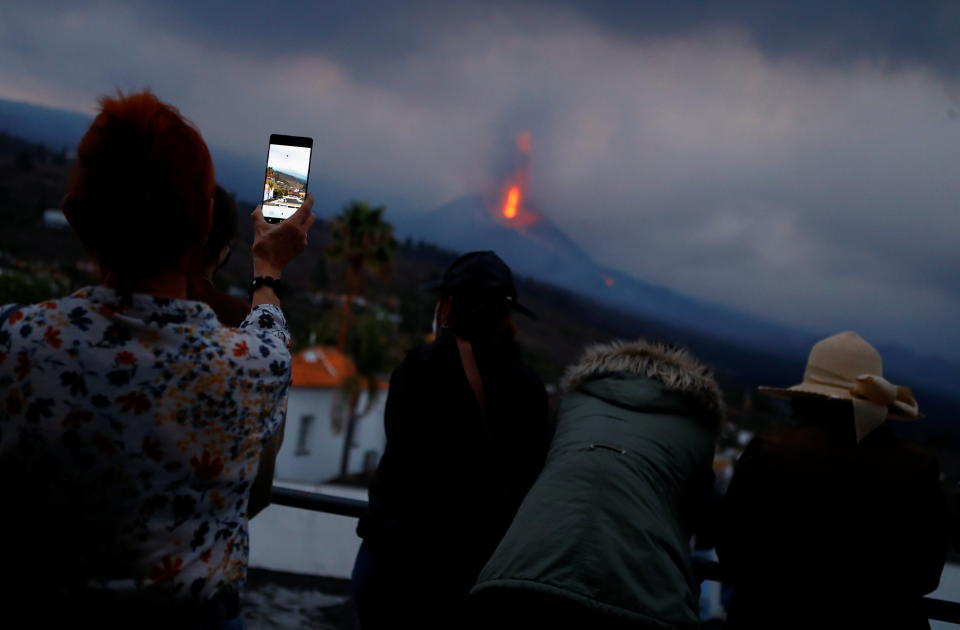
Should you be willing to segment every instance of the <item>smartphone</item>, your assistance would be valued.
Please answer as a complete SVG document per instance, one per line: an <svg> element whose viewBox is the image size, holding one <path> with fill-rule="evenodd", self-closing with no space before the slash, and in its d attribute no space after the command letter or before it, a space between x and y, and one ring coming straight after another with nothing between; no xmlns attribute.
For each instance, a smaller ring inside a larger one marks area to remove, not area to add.
<svg viewBox="0 0 960 630"><path fill-rule="evenodd" d="M272 134L269 143L265 178L262 201L262 214L267 222L277 223L289 217L297 211L304 201L307 190L313 140L307 137Z"/></svg>

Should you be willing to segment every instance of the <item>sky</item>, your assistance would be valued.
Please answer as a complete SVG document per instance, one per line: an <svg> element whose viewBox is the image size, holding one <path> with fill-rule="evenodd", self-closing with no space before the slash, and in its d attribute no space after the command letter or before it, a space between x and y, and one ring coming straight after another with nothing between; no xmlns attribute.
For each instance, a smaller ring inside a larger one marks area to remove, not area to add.
<svg viewBox="0 0 960 630"><path fill-rule="evenodd" d="M306 147L301 147L285 145L276 145L270 144L267 156L267 166L272 167L279 171L293 175L305 180L307 180L310 163L310 156L311 150Z"/></svg>
<svg viewBox="0 0 960 630"><path fill-rule="evenodd" d="M97 96L114 90L149 87L193 119L212 146L261 159L269 133L305 135L315 138L311 190L318 181L334 182L345 194L385 205L395 218L424 213L454 198L496 186L515 134L528 129L534 139L529 199L599 262L692 296L731 306L789 325L821 331L857 330L869 340L960 360L960 211L960 3L953 0L851 0L672 2L609 0L286 2L50 2L5 2L0 8L0 97L93 113ZM252 182L244 197L255 199L262 182Z"/></svg>

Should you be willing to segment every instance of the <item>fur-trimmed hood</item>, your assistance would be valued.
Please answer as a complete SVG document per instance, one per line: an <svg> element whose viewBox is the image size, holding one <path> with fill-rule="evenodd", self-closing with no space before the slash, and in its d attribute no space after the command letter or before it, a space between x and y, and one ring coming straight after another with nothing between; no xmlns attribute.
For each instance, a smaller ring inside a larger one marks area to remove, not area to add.
<svg viewBox="0 0 960 630"><path fill-rule="evenodd" d="M626 374L640 376L657 381L668 389L688 397L719 421L724 418L725 408L719 387L711 371L685 349L673 347L663 343L639 340L630 342L619 341L591 346L586 349L577 362L568 367L561 381L563 392L572 392L590 381L615 374Z"/></svg>

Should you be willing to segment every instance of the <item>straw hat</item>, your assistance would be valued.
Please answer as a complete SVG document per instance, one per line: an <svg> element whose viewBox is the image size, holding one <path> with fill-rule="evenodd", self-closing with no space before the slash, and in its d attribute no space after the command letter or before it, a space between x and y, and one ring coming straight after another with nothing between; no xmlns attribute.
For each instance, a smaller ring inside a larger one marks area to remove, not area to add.
<svg viewBox="0 0 960 630"><path fill-rule="evenodd" d="M811 350L804 374L803 382L788 388L760 387L760 391L785 398L815 397L848 400L852 400L858 442L887 418L909 420L921 418L916 400L909 388L892 384L882 377L882 358L876 349L857 334L849 331L831 336L816 343Z"/></svg>

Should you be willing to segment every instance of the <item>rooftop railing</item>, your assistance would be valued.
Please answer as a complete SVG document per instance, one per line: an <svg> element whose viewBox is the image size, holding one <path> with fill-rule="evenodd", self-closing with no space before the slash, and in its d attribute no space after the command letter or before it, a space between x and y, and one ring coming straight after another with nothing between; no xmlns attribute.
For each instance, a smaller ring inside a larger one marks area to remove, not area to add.
<svg viewBox="0 0 960 630"><path fill-rule="evenodd" d="M273 489L271 503L277 505L356 518L360 517L368 507L366 501L325 494L315 493L292 489L274 485ZM960 603L933 598L924 597L924 606L927 617L931 620L942 621L960 625ZM727 581L721 563L694 560L694 567L699 579L721 582Z"/></svg>

